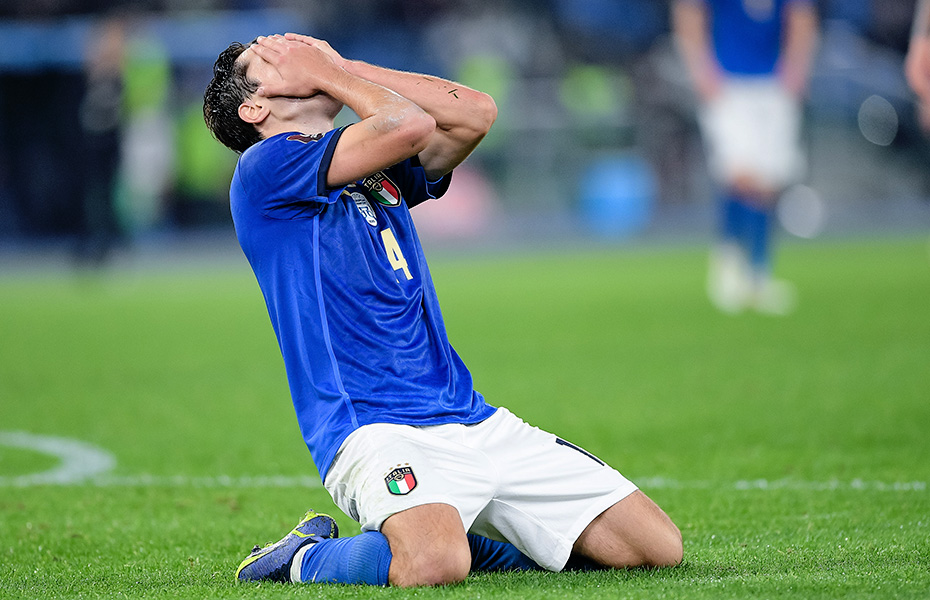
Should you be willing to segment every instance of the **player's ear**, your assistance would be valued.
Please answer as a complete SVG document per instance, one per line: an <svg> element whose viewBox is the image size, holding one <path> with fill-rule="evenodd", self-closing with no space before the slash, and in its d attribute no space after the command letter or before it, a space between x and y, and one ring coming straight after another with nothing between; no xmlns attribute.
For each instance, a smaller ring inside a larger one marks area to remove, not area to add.
<svg viewBox="0 0 930 600"><path fill-rule="evenodd" d="M267 117L270 112L267 102L260 100L258 102L253 98L249 98L242 102L238 109L239 116L244 122L255 124L260 123Z"/></svg>

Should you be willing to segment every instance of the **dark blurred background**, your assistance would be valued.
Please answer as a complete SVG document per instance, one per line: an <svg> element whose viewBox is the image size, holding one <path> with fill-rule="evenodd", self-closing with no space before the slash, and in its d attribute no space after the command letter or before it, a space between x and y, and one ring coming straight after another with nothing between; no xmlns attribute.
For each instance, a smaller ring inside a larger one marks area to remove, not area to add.
<svg viewBox="0 0 930 600"><path fill-rule="evenodd" d="M38 246L60 247L93 264L158 235L211 232L232 238L226 191L236 156L211 139L201 119L202 94L217 54L233 40L248 41L261 34L296 30L327 39L342 55L396 68L440 74L493 94L501 115L490 136L458 171L447 202L415 211L424 238L450 241L544 239L704 239L713 228L711 193L694 115L694 97L669 34L669 3L655 0L155 0L124 2L97 0L0 0L0 254ZM914 0L823 0L818 3L821 38L807 102L805 140L811 166L805 183L791 190L778 217L789 234L806 238L831 234L928 231L930 149L901 70L914 8Z"/></svg>

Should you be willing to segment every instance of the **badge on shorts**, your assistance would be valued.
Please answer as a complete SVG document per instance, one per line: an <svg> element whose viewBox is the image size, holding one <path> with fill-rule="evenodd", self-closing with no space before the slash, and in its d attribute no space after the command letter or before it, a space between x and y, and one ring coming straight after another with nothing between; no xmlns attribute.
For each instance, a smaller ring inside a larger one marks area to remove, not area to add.
<svg viewBox="0 0 930 600"><path fill-rule="evenodd" d="M390 493L394 495L405 495L412 491L418 483L410 466L399 467L394 469L385 477L385 482Z"/></svg>

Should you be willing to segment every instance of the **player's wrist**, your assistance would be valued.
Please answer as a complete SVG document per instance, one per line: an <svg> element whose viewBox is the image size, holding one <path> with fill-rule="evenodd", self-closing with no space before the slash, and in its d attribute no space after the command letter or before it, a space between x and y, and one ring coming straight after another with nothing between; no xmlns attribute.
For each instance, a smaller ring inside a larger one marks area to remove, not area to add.
<svg viewBox="0 0 930 600"><path fill-rule="evenodd" d="M358 74L354 72L357 70L357 66L360 61L353 59L341 58L339 64L343 69L352 74L356 75Z"/></svg>
<svg viewBox="0 0 930 600"><path fill-rule="evenodd" d="M371 75L372 65L363 61L355 59L344 59L343 69L352 75L370 81L372 80Z"/></svg>
<svg viewBox="0 0 930 600"><path fill-rule="evenodd" d="M318 81L320 90L327 93L331 93L338 89L344 89L360 78L350 72L341 65L331 61L322 69L313 74Z"/></svg>

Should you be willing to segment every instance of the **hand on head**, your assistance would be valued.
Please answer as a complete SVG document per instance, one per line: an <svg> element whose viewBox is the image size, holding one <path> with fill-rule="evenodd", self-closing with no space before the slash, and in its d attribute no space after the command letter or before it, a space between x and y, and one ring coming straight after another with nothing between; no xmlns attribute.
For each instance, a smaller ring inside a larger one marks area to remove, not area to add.
<svg viewBox="0 0 930 600"><path fill-rule="evenodd" d="M262 82L256 94L266 97L286 96L291 97L310 97L324 90L345 61L324 41L296 34L261 36L249 49L270 68L263 69L258 79Z"/></svg>
<svg viewBox="0 0 930 600"><path fill-rule="evenodd" d="M329 43L321 39L314 38L310 36L293 33L285 33L284 38L291 41L299 41L317 48L331 57L337 66L344 67L345 59L331 47Z"/></svg>

